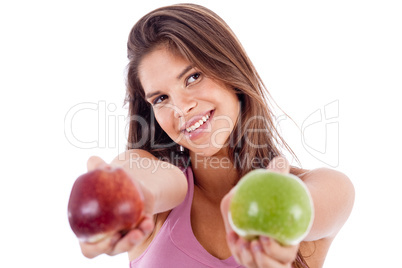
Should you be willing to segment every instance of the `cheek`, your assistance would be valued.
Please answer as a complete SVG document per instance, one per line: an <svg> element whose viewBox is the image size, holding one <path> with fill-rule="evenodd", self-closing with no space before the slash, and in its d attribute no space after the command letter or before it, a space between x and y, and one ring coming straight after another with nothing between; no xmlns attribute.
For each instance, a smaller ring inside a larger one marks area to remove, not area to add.
<svg viewBox="0 0 402 268"><path fill-rule="evenodd" d="M168 116L166 115L167 114L160 111L156 111L158 112L155 112L155 117L157 121L162 128L163 130L164 128L165 132L168 125Z"/></svg>
<svg viewBox="0 0 402 268"><path fill-rule="evenodd" d="M169 110L171 109L161 109L157 111L155 111L155 117L157 121L161 127L169 136L173 133L175 129L175 125L177 125L177 122L173 119L175 119L172 111Z"/></svg>
<svg viewBox="0 0 402 268"><path fill-rule="evenodd" d="M225 113L228 118L230 118L231 123L234 124L237 120L241 108L241 104L240 101L235 93L227 91L228 92L223 92L225 93L220 96L220 99L225 100L222 104L226 112L227 113Z"/></svg>

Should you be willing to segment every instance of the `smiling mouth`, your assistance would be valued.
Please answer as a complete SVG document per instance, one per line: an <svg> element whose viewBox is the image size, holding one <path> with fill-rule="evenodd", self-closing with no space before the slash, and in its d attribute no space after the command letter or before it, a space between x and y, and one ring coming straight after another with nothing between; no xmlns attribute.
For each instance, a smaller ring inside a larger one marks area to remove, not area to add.
<svg viewBox="0 0 402 268"><path fill-rule="evenodd" d="M211 115L213 111L210 111L209 113L203 116L197 121L190 126L186 128L185 129L186 132L190 133L196 130L210 119Z"/></svg>
<svg viewBox="0 0 402 268"><path fill-rule="evenodd" d="M204 116L198 121L193 125L187 128L186 127L186 131L190 133L191 132L197 129L207 121L209 120L209 115L205 115L207 116Z"/></svg>

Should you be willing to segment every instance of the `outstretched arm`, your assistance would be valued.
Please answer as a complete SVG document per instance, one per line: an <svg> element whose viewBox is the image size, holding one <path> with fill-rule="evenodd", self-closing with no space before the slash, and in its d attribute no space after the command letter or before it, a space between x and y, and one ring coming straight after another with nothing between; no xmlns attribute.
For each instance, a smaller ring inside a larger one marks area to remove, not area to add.
<svg viewBox="0 0 402 268"><path fill-rule="evenodd" d="M172 209L181 203L185 198L187 191L187 181L182 171L177 167L167 162L158 159L147 151L137 149L135 150L129 150L116 157L111 163L110 165L123 167L130 176L135 180L139 181L142 187L144 192L148 194L148 198L152 198L152 207L149 211L152 215Z"/></svg>
<svg viewBox="0 0 402 268"><path fill-rule="evenodd" d="M321 266L324 261L326 253L332 241L343 225L346 221L351 212L354 201L354 189L350 180L343 173L328 169L316 169L311 171L303 170L298 175L303 181L309 190L313 199L315 214L313 225L308 235L305 237L304 242L315 241L321 245L307 261L311 264L318 264L315 266ZM229 248L238 262L248 267L289 267L296 256L298 246L285 247L280 245L270 238L262 238L250 242L238 236L232 229L228 221L228 212L230 200L234 193L233 189L222 201L221 205L222 215L225 221ZM270 164L268 168L275 171L285 173L289 173L289 164L283 157L276 157Z"/></svg>

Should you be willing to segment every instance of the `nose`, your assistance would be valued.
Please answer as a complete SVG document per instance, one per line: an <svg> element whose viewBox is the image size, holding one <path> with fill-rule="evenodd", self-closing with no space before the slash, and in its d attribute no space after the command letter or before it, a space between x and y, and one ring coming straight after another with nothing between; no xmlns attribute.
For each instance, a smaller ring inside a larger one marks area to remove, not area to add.
<svg viewBox="0 0 402 268"><path fill-rule="evenodd" d="M179 118L184 116L186 115L197 106L197 102L195 99L186 97L182 95L177 98L176 99L174 113L175 118Z"/></svg>

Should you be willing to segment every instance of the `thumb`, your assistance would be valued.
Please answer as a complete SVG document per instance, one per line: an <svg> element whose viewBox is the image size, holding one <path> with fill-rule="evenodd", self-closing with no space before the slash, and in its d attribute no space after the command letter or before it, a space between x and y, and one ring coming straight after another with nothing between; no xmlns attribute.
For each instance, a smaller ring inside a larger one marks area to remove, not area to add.
<svg viewBox="0 0 402 268"><path fill-rule="evenodd" d="M285 158L281 156L278 156L274 158L269 162L267 169L275 172L284 173L289 173L290 169L290 167L289 163Z"/></svg>
<svg viewBox="0 0 402 268"><path fill-rule="evenodd" d="M93 156L89 158L87 162L87 170L90 171L94 170L95 169L108 166L108 165L104 160L99 157L95 156Z"/></svg>
<svg viewBox="0 0 402 268"><path fill-rule="evenodd" d="M221 202L220 209L221 207L221 212L224 222L225 228L227 232L231 230L232 229L229 223L229 219L228 218L229 214L229 210L231 199L235 191L235 188L232 188L232 189L229 193L225 195Z"/></svg>

